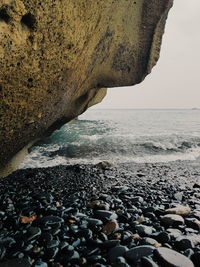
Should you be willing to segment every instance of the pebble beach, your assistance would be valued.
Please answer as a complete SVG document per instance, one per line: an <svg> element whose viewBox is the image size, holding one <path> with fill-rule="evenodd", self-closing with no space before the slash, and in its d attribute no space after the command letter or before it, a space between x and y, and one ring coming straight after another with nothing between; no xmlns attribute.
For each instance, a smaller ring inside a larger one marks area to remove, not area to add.
<svg viewBox="0 0 200 267"><path fill-rule="evenodd" d="M178 161L170 163L142 164L123 164L117 167L103 162L97 165L88 164L84 165L58 166L47 168L29 169L19 170L0 181L0 267L12 267L16 266L23 267L55 267L80 266L103 267L107 266L126 267L155 267L160 266L199 267L200 258L200 168L191 162L184 162Z"/></svg>

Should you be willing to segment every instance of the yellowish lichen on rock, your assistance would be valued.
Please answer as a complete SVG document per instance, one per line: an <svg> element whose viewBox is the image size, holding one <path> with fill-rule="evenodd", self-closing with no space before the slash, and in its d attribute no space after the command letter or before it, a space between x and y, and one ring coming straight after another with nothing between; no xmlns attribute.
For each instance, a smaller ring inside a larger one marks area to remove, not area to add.
<svg viewBox="0 0 200 267"><path fill-rule="evenodd" d="M88 0L0 0L0 166L3 167L16 153L30 142L35 139L49 133L66 122L76 117L84 111L98 98L98 92L101 88L132 85L141 82L150 71L158 58L165 21L173 0L104 0L98 1Z"/></svg>

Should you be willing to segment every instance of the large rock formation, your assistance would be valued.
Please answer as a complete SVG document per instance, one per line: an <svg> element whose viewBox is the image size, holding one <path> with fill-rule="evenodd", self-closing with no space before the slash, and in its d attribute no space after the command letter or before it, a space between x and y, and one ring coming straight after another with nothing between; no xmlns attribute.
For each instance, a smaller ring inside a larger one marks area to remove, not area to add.
<svg viewBox="0 0 200 267"><path fill-rule="evenodd" d="M105 87L127 86L141 82L150 71L158 59L163 31L168 12L174 0L26 0L0 0L0 165L2 169L13 157L19 151L32 141L50 132L85 111L90 104L96 103L95 96L100 99L105 93L105 89L98 91Z"/></svg>

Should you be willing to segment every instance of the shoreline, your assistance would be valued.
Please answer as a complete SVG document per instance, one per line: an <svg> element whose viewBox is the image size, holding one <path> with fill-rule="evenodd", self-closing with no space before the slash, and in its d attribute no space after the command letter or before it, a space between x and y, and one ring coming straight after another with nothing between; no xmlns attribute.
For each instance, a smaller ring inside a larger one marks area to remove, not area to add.
<svg viewBox="0 0 200 267"><path fill-rule="evenodd" d="M172 259L174 266L198 266L200 251L200 167L194 162L172 162L168 163L140 164L130 163L115 167L98 168L94 165L82 165L60 166L45 168L19 170L0 181L1 208L0 213L0 267L9 266L39 266L43 267L92 266L96 267L101 266L165 266ZM173 257L169 259L169 253L172 253ZM8 261L14 258L14 263ZM49 240L44 239L48 234ZM135 254L140 255L136 259ZM188 265L177 265L184 263Z"/></svg>

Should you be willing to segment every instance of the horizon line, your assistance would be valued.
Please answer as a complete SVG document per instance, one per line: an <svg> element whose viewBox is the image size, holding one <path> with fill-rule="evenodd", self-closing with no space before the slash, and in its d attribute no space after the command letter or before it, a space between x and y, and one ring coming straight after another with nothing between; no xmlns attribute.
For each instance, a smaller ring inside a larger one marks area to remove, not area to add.
<svg viewBox="0 0 200 267"><path fill-rule="evenodd" d="M90 108L91 111L91 109L94 110L200 110L200 108L191 108L187 107L189 108Z"/></svg>

